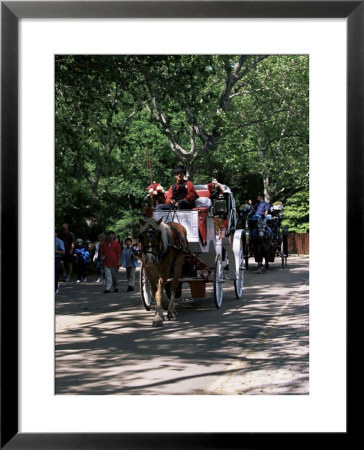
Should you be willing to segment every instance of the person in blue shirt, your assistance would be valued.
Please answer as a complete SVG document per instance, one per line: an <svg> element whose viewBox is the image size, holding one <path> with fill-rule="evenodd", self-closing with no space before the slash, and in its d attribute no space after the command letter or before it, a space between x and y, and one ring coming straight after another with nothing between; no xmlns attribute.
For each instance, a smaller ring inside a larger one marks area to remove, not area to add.
<svg viewBox="0 0 364 450"><path fill-rule="evenodd" d="M74 253L77 275L77 282L85 281L86 282L87 281L86 272L86 267L90 262L90 255L83 245L83 240L79 238L79 239L76 240L76 247L74 251Z"/></svg>
<svg viewBox="0 0 364 450"><path fill-rule="evenodd" d="M248 203L254 212L256 216L257 214L260 218L264 218L268 214L270 210L270 204L264 201L264 197L260 192L257 197L257 201L258 202L253 205L252 204L252 200L250 199L249 198Z"/></svg>
<svg viewBox="0 0 364 450"><path fill-rule="evenodd" d="M55 294L58 294L58 286L59 278L61 263L62 256L65 254L65 247L63 241L57 237L58 232L55 229Z"/></svg>
<svg viewBox="0 0 364 450"><path fill-rule="evenodd" d="M264 201L264 197L263 194L259 193L257 197L257 201L258 202L253 205L252 204L252 200L250 199L249 198L248 203L251 209L252 216L252 220L256 220L259 218L266 218L266 217L270 211L270 206L268 202ZM267 227L269 232L273 238L273 233L271 229ZM253 237L255 233L255 228L254 228L251 233L251 237Z"/></svg>

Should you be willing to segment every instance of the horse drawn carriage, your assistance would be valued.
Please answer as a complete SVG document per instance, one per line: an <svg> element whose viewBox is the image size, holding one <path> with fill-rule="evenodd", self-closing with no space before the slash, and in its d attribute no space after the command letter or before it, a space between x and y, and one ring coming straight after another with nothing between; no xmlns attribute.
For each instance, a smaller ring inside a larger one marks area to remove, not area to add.
<svg viewBox="0 0 364 450"><path fill-rule="evenodd" d="M281 258L281 265L282 269L287 266L288 248L288 228L285 226L281 232L281 225L283 217L283 204L276 201L270 209L270 213L264 218L256 217L248 204L242 207L239 214L242 221L245 232L243 235L243 242L245 262L245 267L248 271L249 265L249 256L254 256L255 260L258 264L258 272L261 271L263 257L265 257L266 268L269 268L269 262L274 262L276 257Z"/></svg>
<svg viewBox="0 0 364 450"><path fill-rule="evenodd" d="M211 193L207 185L193 185L199 197L196 201L196 207L190 210L160 210L154 209L152 217L141 221L141 229L139 238L144 248L144 257L140 272L140 289L142 302L146 310L150 310L153 302L161 299L154 285L163 284L164 291L170 302L180 297L183 283L189 283L192 298L204 298L206 294L206 284L213 283L213 298L216 308L221 308L223 299L223 287L226 282L231 281L234 285L236 299L242 298L244 279L244 260L243 237L245 231L237 228L238 216L234 197L229 187L221 184L221 194L216 198L211 198ZM157 280L153 270L158 259L156 256L150 265L146 264L146 258L151 258L157 254L160 243L163 239L163 232L169 234L172 229L174 242L169 244L171 251L175 251L175 257L167 261L168 266L166 279L161 282L162 276ZM168 306L169 318L175 318L173 307ZM153 326L160 326L164 324L157 317L157 323ZM181 255L182 267L176 270ZM182 235L186 230L186 237Z"/></svg>

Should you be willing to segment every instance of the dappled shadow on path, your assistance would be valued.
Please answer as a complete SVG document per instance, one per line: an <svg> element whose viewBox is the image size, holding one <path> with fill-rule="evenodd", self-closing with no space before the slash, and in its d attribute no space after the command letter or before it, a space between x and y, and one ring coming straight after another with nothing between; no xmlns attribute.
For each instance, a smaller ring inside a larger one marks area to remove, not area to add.
<svg viewBox="0 0 364 450"><path fill-rule="evenodd" d="M301 383L300 377L307 379L308 355L308 302L296 302L294 296L307 297L307 286L303 283L308 271L298 264L289 268L298 272L290 278L288 270L281 281L274 269L263 275L247 273L243 300L235 299L233 285L224 284L224 306L219 310L214 309L210 286L205 299L189 299L189 289L184 288L182 297L177 304L178 317L176 322L166 321L164 328L151 328L153 312L142 309L138 290L126 295L122 281L119 294L102 294L103 287L95 283L62 285L56 301L56 319L60 324L56 338L56 394L203 394L207 383L219 375L236 377L249 369L249 373L275 372L285 367L302 374L289 381L283 380L277 393L295 393ZM234 393L260 393L255 384L246 380L246 386L234 386ZM273 382L265 377L259 387L264 390ZM283 320L280 315L276 320L276 314L281 308ZM234 365L237 361L243 361L240 366Z"/></svg>

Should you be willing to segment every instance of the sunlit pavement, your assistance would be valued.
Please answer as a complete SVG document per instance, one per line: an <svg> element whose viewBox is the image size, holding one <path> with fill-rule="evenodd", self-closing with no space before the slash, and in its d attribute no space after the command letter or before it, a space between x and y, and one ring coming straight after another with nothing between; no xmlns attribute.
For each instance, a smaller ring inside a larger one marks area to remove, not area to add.
<svg viewBox="0 0 364 450"><path fill-rule="evenodd" d="M122 268L119 273L119 293L103 294L104 285L96 282L96 276L90 277L87 283L61 283L55 304L56 314L56 394L214 394L234 394L238 395L257 394L309 394L309 297L308 293L309 265L308 257L289 256L287 268L282 270L278 261L272 264L269 272L257 275L254 262L250 261L249 271L245 273L245 286L242 300L235 299L233 282L225 282L223 305L218 311L215 307L212 296L212 285L208 285L206 297L202 299L191 299L188 284L184 285L183 293L177 304L178 317L174 323L166 320L163 328L152 328L153 311L145 311L140 300L138 281L133 292L126 292L127 286L125 272Z"/></svg>

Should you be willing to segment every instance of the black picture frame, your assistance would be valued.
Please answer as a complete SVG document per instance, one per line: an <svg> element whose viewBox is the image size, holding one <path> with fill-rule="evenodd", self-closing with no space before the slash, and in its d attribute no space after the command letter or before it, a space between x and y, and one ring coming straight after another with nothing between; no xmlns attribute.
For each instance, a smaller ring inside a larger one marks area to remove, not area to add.
<svg viewBox="0 0 364 450"><path fill-rule="evenodd" d="M18 20L24 18L231 18L347 18L348 48L347 71L348 77L347 96L347 237L344 243L341 237L337 244L343 270L347 277L347 305L354 292L359 292L359 282L364 263L352 260L349 256L357 252L363 256L363 192L364 176L363 157L364 125L363 121L364 89L364 1L238 1L197 1L193 2L173 1L164 2L152 1L66 1L36 1L1 1L1 448L12 449L126 449L149 448L153 449L212 448L260 448L263 439L271 444L278 435L247 433L136 433L18 433L18 302L18 278L16 270L8 270L18 266L18 249L15 241L8 239L10 231L13 236L18 234L18 31ZM279 446L284 445L289 435L279 435ZM339 434L335 439L348 436L348 432ZM300 444L304 442L308 434L300 438ZM359 234L351 232L354 225ZM347 248L346 267L345 262L345 243Z"/></svg>

